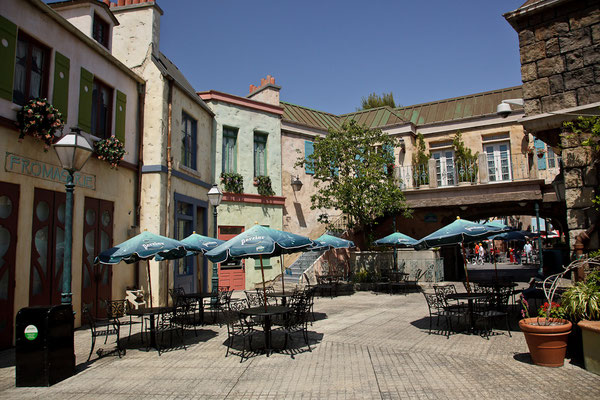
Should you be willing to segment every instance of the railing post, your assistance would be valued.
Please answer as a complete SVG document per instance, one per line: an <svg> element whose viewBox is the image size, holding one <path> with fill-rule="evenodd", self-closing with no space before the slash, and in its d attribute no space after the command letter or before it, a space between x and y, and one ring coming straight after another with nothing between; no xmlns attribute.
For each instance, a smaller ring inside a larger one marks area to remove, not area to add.
<svg viewBox="0 0 600 400"><path fill-rule="evenodd" d="M478 169L479 183L488 183L489 181L489 175L488 166L487 153L483 152L478 155Z"/></svg>
<svg viewBox="0 0 600 400"><path fill-rule="evenodd" d="M436 164L436 160L432 158L431 157L428 161L428 167L429 183L429 187L432 188L436 188L437 186L437 181Z"/></svg>

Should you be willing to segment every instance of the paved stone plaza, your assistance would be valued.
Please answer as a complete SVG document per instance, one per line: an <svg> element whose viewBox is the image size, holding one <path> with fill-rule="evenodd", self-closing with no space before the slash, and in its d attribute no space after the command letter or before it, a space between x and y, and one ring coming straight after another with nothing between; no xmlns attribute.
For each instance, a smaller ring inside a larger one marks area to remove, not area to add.
<svg viewBox="0 0 600 400"><path fill-rule="evenodd" d="M514 331L511 339L503 330L488 340L476 335L454 334L448 339L439 333L428 335L428 312L423 294L393 295L359 292L349 296L316 299L315 309L317 320L312 327L312 352L308 352L299 335L294 342L295 350L267 356L255 353L242 362L237 355L225 357L226 326L206 325L196 338L191 330L186 336L187 349L174 349L159 356L155 350L147 352L133 339L123 359L111 354L99 359L94 355L89 363L85 363L90 347L90 331L77 330L75 338L78 371L76 375L49 388L15 388L14 350L0 353L0 399L186 399L190 398L207 399L454 399L596 399L600 398L600 376L592 374L567 360L562 368L547 368L531 365L523 335Z"/></svg>

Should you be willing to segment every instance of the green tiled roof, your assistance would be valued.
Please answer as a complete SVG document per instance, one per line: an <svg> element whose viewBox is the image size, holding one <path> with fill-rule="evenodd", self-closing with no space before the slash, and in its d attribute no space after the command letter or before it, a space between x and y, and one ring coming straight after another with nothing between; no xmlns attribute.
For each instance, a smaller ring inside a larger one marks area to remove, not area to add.
<svg viewBox="0 0 600 400"><path fill-rule="evenodd" d="M340 118L342 122L348 122L353 119L358 122L359 125L364 125L370 128L378 128L390 125L405 123L406 121L404 120L395 113L394 109L390 107L380 107L371 109L359 111L352 113L341 115Z"/></svg>
<svg viewBox="0 0 600 400"><path fill-rule="evenodd" d="M511 99L522 98L522 90L521 86L517 86L509 88L469 95L427 103L419 104L395 109L396 113L406 120L418 125L457 120L482 116L496 113L496 107L502 100Z"/></svg>
<svg viewBox="0 0 600 400"><path fill-rule="evenodd" d="M291 122L312 127L320 128L326 130L330 128L336 129L340 126L339 117L335 115L320 111L319 111L285 102L280 102L280 106L284 108L283 119Z"/></svg>
<svg viewBox="0 0 600 400"><path fill-rule="evenodd" d="M284 102L279 102L284 111L283 120L290 122L325 130L332 128L339 128L343 123L355 119L360 125L365 125L369 128L377 128L409 122L417 125L446 122L495 114L497 105L503 100L522 98L522 86L508 88L485 92L393 109L389 107L382 107L345 114L338 116L328 113ZM522 108L518 106L511 106L516 109Z"/></svg>

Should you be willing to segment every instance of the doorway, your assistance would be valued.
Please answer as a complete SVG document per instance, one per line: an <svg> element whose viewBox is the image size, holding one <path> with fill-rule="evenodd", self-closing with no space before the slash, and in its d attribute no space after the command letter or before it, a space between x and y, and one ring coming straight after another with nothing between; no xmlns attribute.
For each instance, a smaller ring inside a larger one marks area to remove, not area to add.
<svg viewBox="0 0 600 400"><path fill-rule="evenodd" d="M219 286L229 286L229 289L241 290L245 290L245 283L244 260L237 260L219 264L219 270L218 274L219 278ZM244 231L244 226L219 226L219 239L227 241L227 240L231 239Z"/></svg>
<svg viewBox="0 0 600 400"><path fill-rule="evenodd" d="M18 216L19 194L20 186L15 184L0 182L0 349L5 349L12 346L13 334L14 287L15 277L16 249Z"/></svg>
<svg viewBox="0 0 600 400"><path fill-rule="evenodd" d="M96 255L112 246L113 240L113 220L114 206L113 202L86 197L84 207L83 247L82 256L82 295L81 304L91 305L90 309L94 316L101 318L105 317L106 309L100 305L100 300L110 300L112 296L112 266L107 264L100 264L94 265L93 261Z"/></svg>

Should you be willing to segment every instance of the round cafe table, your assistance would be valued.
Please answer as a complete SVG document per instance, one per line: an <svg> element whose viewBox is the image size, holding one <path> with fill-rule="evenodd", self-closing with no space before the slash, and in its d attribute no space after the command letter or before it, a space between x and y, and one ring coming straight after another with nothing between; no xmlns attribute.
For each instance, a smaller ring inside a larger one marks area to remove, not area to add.
<svg viewBox="0 0 600 400"><path fill-rule="evenodd" d="M273 350L271 343L271 317L279 315L284 315L292 311L292 309L288 307L284 306L258 306L245 309L241 310L240 313L244 315L253 316L260 316L263 326L265 345L265 351L268 357Z"/></svg>

